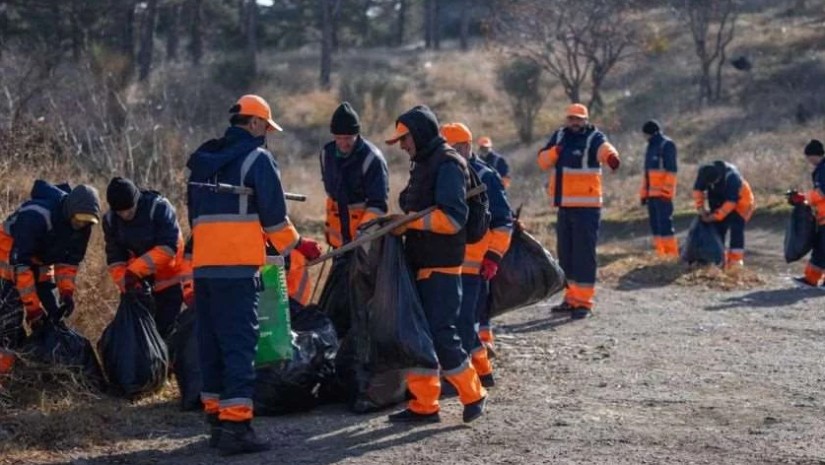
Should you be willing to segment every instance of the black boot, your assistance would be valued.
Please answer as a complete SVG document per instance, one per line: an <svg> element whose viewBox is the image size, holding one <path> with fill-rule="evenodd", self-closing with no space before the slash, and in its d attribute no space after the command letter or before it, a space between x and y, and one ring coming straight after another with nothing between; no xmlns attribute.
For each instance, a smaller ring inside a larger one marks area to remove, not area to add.
<svg viewBox="0 0 825 465"><path fill-rule="evenodd" d="M487 374L479 376L481 384L484 388L491 388L495 386L495 381L494 377L492 373Z"/></svg>
<svg viewBox="0 0 825 465"><path fill-rule="evenodd" d="M402 411L388 416L389 423L436 423L440 422L440 416L438 412L430 414L420 414L407 409Z"/></svg>
<svg viewBox="0 0 825 465"><path fill-rule="evenodd" d="M565 301L562 301L561 303L555 306L551 307L551 313L567 313L572 311L574 307Z"/></svg>
<svg viewBox="0 0 825 465"><path fill-rule="evenodd" d="M210 436L208 440L208 447L213 448L218 447L218 443L220 438L221 432L221 423L219 419L218 414L206 414L206 422L209 428Z"/></svg>
<svg viewBox="0 0 825 465"><path fill-rule="evenodd" d="M259 438L253 430L249 421L239 422L222 421L221 424L221 432L217 447L220 455L224 456L260 452L269 450L271 447L269 443Z"/></svg>
<svg viewBox="0 0 825 465"><path fill-rule="evenodd" d="M571 320L578 320L588 318L592 315L591 310L585 307L577 307L571 310Z"/></svg>
<svg viewBox="0 0 825 465"><path fill-rule="evenodd" d="M463 415L463 421L467 423L471 422L479 418L483 413L486 403L486 396L479 400L470 404L464 406Z"/></svg>

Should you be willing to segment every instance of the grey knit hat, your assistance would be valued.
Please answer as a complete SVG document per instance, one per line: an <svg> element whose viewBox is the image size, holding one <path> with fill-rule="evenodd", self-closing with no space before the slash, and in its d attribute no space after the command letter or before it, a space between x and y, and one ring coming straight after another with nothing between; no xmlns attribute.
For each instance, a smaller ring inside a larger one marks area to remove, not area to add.
<svg viewBox="0 0 825 465"><path fill-rule="evenodd" d="M100 201L98 191L92 186L80 184L73 189L68 195L64 205L66 216L70 219L74 218L81 221L85 221L94 224L98 224L101 216Z"/></svg>

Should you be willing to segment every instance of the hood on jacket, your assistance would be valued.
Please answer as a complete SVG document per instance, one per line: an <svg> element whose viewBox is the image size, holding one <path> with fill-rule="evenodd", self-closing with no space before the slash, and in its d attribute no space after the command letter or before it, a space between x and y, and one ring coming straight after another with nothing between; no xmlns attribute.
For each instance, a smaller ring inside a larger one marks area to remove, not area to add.
<svg viewBox="0 0 825 465"><path fill-rule="evenodd" d="M190 157L186 165L191 171L193 180L202 182L211 178L227 165L239 158L245 156L255 149L265 145L265 137L254 137L247 130L233 126L226 130L224 137L208 141L199 147Z"/></svg>
<svg viewBox="0 0 825 465"><path fill-rule="evenodd" d="M427 156L438 146L447 142L440 136L438 120L435 115L427 106L419 105L402 114L397 120L408 128L413 138L416 148L416 155L412 159L418 159Z"/></svg>
<svg viewBox="0 0 825 465"><path fill-rule="evenodd" d="M43 180L39 179L34 182L30 195L31 199L53 201L61 201L71 190L68 184L55 185Z"/></svg>

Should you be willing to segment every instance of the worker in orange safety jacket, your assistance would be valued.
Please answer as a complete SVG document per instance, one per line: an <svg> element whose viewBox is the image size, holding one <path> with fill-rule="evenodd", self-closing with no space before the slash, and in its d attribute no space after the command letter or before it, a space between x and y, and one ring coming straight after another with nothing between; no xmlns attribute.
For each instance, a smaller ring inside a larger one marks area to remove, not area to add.
<svg viewBox="0 0 825 465"><path fill-rule="evenodd" d="M607 164L613 172L621 165L618 152L603 133L590 123L587 107L577 103L567 107L565 125L553 133L548 142L538 153L538 164L541 169L550 173L546 191L553 206L559 208L556 227L558 257L567 279L564 301L552 309L553 313L569 312L572 319L582 319L591 315L594 302L597 264L596 249L600 224L602 201L602 165Z"/></svg>
<svg viewBox="0 0 825 465"><path fill-rule="evenodd" d="M676 193L677 177L677 148L673 141L662 133L659 123L653 119L643 124L642 131L648 142L644 159L644 171L639 195L643 206L647 206L651 231L653 236L653 243L656 254L661 257L679 257L679 249L673 225L673 199Z"/></svg>

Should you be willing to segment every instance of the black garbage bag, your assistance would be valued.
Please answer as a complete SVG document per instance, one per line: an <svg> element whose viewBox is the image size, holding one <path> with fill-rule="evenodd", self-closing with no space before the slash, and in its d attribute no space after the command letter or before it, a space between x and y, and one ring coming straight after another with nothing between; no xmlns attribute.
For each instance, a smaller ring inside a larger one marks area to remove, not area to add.
<svg viewBox="0 0 825 465"><path fill-rule="evenodd" d="M784 240L784 253L786 262L790 263L801 259L809 253L813 248L817 227L815 217L810 206L806 205L796 205L793 209L786 228Z"/></svg>
<svg viewBox="0 0 825 465"><path fill-rule="evenodd" d="M319 298L318 306L322 312L328 316L332 321L337 334L339 338L343 338L349 330L351 324L350 320L349 291L351 252L338 257L333 261L330 272L327 278Z"/></svg>
<svg viewBox="0 0 825 465"><path fill-rule="evenodd" d="M187 308L177 316L175 325L168 338L167 342L171 366L179 388L181 398L180 406L183 411L199 410L202 406L200 398L203 384L199 355L197 334L195 330L197 315L195 308Z"/></svg>
<svg viewBox="0 0 825 465"><path fill-rule="evenodd" d="M687 238L682 247L681 254L681 259L690 264L709 264L722 265L724 262L724 245L722 239L713 223L707 223L702 221L697 217L693 221L690 227Z"/></svg>
<svg viewBox="0 0 825 465"><path fill-rule="evenodd" d="M510 247L502 259L497 273L490 283L490 318L494 317L515 309L535 304L551 297L563 289L565 282L565 274L550 252L545 249L537 240L524 230L517 227L513 233Z"/></svg>
<svg viewBox="0 0 825 465"><path fill-rule="evenodd" d="M334 362L338 346L338 340L332 323L324 314L313 307L307 307L292 317L293 339L293 359L257 369L256 374L255 392L253 398L256 415L276 415L310 410L319 404L322 384L329 383L334 376L335 367Z"/></svg>
<svg viewBox="0 0 825 465"><path fill-rule="evenodd" d="M24 358L46 364L63 366L70 369L83 377L83 381L90 387L101 389L105 386L105 380L99 359L90 341L67 325L65 321L47 318L40 326L36 328L22 346L20 351Z"/></svg>
<svg viewBox="0 0 825 465"><path fill-rule="evenodd" d="M338 387L347 394L347 401L353 411L361 413L382 409L404 400L406 389L404 372L409 368L438 369L438 364L433 342L412 275L408 268L400 239L393 236L386 236L380 240L373 241L368 247L356 249L353 258L350 287L351 326L336 359Z"/></svg>
<svg viewBox="0 0 825 465"><path fill-rule="evenodd" d="M167 347L157 330L151 311L153 304L152 296L147 292L131 292L122 295L114 320L106 327L98 344L98 349L102 359L105 372L115 394L134 399L157 392L165 384L169 363Z"/></svg>

